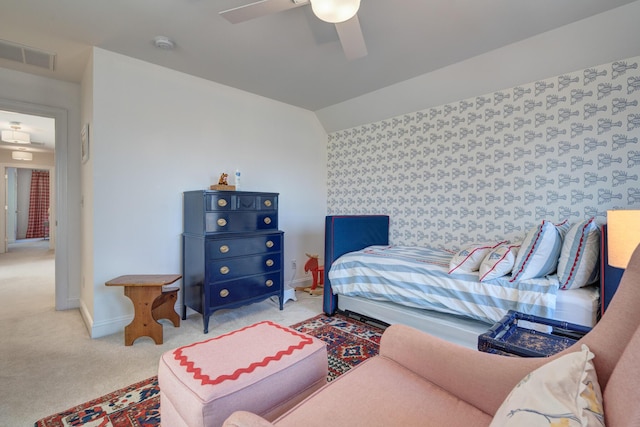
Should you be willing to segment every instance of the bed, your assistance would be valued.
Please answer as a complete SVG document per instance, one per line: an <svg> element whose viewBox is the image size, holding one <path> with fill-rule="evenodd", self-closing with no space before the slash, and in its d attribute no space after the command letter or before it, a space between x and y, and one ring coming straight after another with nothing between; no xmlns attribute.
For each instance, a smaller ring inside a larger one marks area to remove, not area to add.
<svg viewBox="0 0 640 427"><path fill-rule="evenodd" d="M560 290L552 277L541 280L524 280L528 291L515 290L516 296L504 294L512 287L507 279L495 279L484 285L478 282L477 275L468 274L448 275L448 261L452 255L452 251L430 248L414 248L389 245L389 217L385 215L349 215L345 216L327 216L325 226L325 282L323 300L323 311L329 315L339 312L365 320L386 324L403 323L450 341L472 348L476 348L478 335L483 333L510 309L586 326L594 326L599 316L600 288L593 285L567 291ZM465 286L472 287L474 298L484 300L484 293L494 292L485 288L497 288L498 300L508 301L501 306L495 307L464 296L461 303L450 300L447 295L441 295L440 289L458 286L463 286L453 292L464 293ZM429 283L427 287L429 295L424 297L419 294L420 289L404 289L390 298L381 294L380 288L393 288L398 282L412 282L404 277L429 275ZM384 264L393 264L396 257L403 258L403 268L396 267L394 272L376 273L376 268ZM353 280L357 276L366 277L375 283L375 288L369 288L359 280Z"/></svg>

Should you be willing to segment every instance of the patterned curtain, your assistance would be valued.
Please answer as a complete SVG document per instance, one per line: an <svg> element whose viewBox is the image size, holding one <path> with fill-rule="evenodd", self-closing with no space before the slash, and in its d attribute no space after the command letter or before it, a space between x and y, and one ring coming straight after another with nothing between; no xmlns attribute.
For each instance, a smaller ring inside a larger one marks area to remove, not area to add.
<svg viewBox="0 0 640 427"><path fill-rule="evenodd" d="M48 215L49 207L49 171L32 171L28 224L26 238L43 238L48 237L48 223L49 219Z"/></svg>

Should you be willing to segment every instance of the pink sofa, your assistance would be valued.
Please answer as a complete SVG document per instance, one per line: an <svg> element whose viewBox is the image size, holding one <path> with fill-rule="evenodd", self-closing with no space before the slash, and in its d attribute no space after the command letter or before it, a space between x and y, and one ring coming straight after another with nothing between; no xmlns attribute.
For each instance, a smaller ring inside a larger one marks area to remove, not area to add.
<svg viewBox="0 0 640 427"><path fill-rule="evenodd" d="M323 387L286 413L271 422L251 413L239 411L231 415L223 424L228 427L273 426L427 426L488 426L511 391L527 374L568 354L580 352L583 343L595 354L593 362L603 397L604 419L607 426L640 426L640 282L640 245L635 251L618 289L606 312L598 324L574 346L549 358L519 358L495 355L464 348L401 325L393 325L386 330L382 338L379 356L370 359Z"/></svg>

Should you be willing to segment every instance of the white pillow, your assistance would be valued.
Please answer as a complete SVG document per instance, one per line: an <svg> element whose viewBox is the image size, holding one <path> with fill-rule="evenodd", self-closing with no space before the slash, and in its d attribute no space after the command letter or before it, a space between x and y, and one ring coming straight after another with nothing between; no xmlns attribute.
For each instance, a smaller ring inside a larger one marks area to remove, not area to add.
<svg viewBox="0 0 640 427"><path fill-rule="evenodd" d="M557 273L561 289L567 290L580 288L594 282L598 276L598 263L600 244L600 230L593 217L591 219L574 224L567 233L564 239L558 264Z"/></svg>
<svg viewBox="0 0 640 427"><path fill-rule="evenodd" d="M453 256L450 262L450 267L449 274L458 273L465 273L478 271L482 261L489 252L500 245L508 242L504 241L496 244L475 244L462 249Z"/></svg>
<svg viewBox="0 0 640 427"><path fill-rule="evenodd" d="M562 246L562 241L560 233L554 224L543 219L542 223L530 230L522 243L516 259L512 274L511 282L541 277L552 273L556 271L558 260Z"/></svg>
<svg viewBox="0 0 640 427"><path fill-rule="evenodd" d="M525 426L529 427L544 426L604 426L603 399L592 360L594 356L585 344L581 351L569 353L546 364L530 373L511 391L494 416L490 427L498 427Z"/></svg>
<svg viewBox="0 0 640 427"><path fill-rule="evenodd" d="M479 275L480 281L486 281L505 276L512 271L520 245L501 245L490 252L483 260L479 268Z"/></svg>

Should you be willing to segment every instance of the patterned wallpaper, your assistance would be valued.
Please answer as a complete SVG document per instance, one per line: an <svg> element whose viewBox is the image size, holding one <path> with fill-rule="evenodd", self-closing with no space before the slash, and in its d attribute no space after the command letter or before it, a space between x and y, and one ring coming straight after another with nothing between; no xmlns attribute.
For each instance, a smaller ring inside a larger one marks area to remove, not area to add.
<svg viewBox="0 0 640 427"><path fill-rule="evenodd" d="M640 208L640 57L634 57L400 116L330 134L328 141L328 214L388 214L391 218L390 241L395 244L440 246L456 249L468 243L493 241L504 238L520 240L529 228L544 219L558 221L566 218L573 222L595 216L600 224L606 222L606 210L614 208Z"/></svg>

